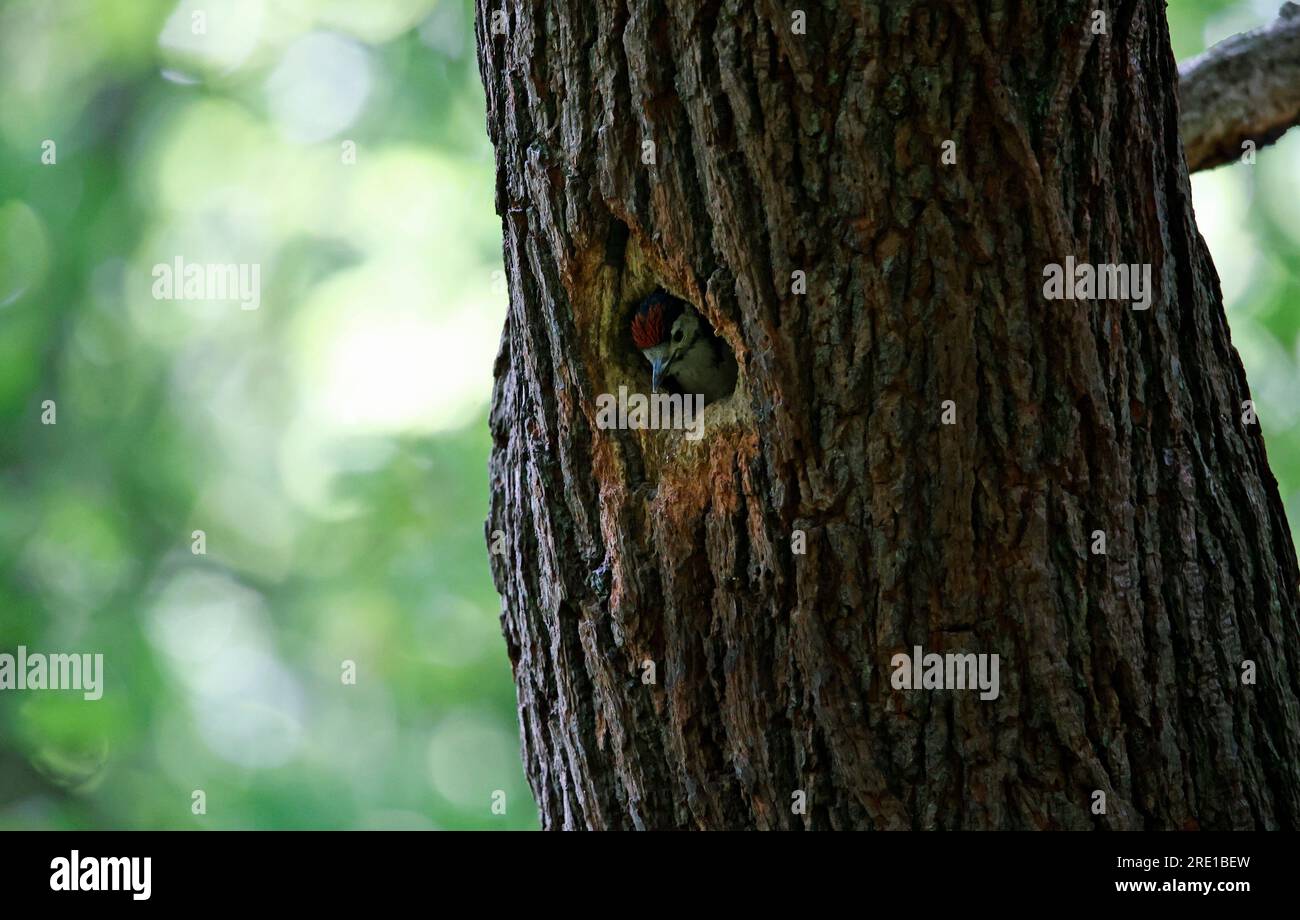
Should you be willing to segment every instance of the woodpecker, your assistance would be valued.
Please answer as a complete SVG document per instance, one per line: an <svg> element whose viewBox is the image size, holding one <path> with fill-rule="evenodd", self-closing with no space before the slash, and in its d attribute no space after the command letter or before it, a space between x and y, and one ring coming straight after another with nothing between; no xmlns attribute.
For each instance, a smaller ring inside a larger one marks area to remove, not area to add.
<svg viewBox="0 0 1300 920"><path fill-rule="evenodd" d="M726 397L734 390L738 369L732 350L715 334L692 306L658 288L643 300L632 317L632 340L652 366L652 392L660 392L666 382L672 382L676 391L686 394L702 394L706 404Z"/></svg>

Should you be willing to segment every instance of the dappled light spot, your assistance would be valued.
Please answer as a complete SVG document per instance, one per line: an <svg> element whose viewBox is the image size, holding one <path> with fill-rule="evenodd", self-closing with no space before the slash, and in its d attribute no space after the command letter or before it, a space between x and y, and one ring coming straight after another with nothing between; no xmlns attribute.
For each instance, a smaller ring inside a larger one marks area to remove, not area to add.
<svg viewBox="0 0 1300 920"><path fill-rule="evenodd" d="M0 309L13 304L42 281L48 268L50 253L50 242L43 220L31 207L21 200L12 200L0 204Z"/></svg>

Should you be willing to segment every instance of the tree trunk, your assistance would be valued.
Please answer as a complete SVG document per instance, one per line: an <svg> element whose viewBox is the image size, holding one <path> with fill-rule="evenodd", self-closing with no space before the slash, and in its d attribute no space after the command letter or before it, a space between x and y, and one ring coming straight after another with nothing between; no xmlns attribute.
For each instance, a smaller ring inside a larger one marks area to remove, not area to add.
<svg viewBox="0 0 1300 920"><path fill-rule="evenodd" d="M1295 828L1300 811L1300 647L1296 557L1240 362L1229 340L1217 275L1194 222L1175 97L1177 74L1160 0L1102 3L1104 34L1089 4L1059 0L1006 5L965 0L798 4L808 15L767 0L479 0L478 32L511 302L495 371L490 539L519 702L523 756L546 828ZM677 431L600 429L599 394L649 390L649 369L627 332L633 303L658 285L697 305L740 360L736 394L707 409L702 441ZM1150 265L1154 291L1148 310L1123 299L1046 300L1043 268L1066 261ZM897 658L923 653L999 655L998 696L958 689L900 689Z"/></svg>

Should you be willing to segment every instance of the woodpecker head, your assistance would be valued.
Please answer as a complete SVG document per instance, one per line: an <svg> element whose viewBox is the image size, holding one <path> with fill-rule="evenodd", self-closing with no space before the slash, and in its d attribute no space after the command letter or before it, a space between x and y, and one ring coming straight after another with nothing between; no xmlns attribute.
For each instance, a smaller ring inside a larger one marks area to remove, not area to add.
<svg viewBox="0 0 1300 920"><path fill-rule="evenodd" d="M652 368L652 392L659 392L665 380L673 375L697 347L708 346L701 335L701 322L695 310L679 299L661 290L657 290L642 301L632 319L632 334L634 343L650 363Z"/></svg>

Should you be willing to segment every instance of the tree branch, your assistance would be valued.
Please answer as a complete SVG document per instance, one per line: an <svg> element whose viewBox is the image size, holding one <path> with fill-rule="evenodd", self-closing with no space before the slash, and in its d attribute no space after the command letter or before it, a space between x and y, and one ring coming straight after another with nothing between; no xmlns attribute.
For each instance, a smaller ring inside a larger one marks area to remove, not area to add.
<svg viewBox="0 0 1300 920"><path fill-rule="evenodd" d="M1251 139L1259 148L1275 142L1288 128L1300 122L1300 6L1287 1L1272 25L1228 38L1180 66L1180 129L1190 172L1214 167L1241 157L1243 143Z"/></svg>

